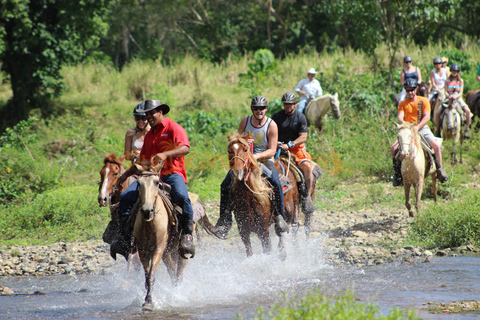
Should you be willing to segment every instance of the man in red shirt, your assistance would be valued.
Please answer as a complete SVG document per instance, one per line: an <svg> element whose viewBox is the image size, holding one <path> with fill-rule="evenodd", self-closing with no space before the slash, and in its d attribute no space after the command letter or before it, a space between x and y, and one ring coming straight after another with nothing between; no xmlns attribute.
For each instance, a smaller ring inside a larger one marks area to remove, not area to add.
<svg viewBox="0 0 480 320"><path fill-rule="evenodd" d="M448 180L445 170L442 167L442 163L441 146L433 135L427 124L430 119L431 107L428 98L417 96L416 94L418 83L416 79L409 78L405 81L404 86L407 94L407 98L399 104L397 118L400 124L407 122L414 123L418 133L424 137L434 151L434 158L437 170L437 176L440 182L444 182ZM401 161L394 157L398 148L398 141L397 139L391 147L391 153L393 160L394 173L393 186L401 186L403 183L401 172Z"/></svg>
<svg viewBox="0 0 480 320"><path fill-rule="evenodd" d="M151 162L155 156L160 161L165 161L159 178L172 187L170 194L174 203L182 207L182 214L179 218L179 230L181 234L180 249L183 253L194 255L195 249L192 236L193 228L193 210L186 185L187 181L184 158L190 151L189 141L186 133L182 126L165 116L171 108L166 104L162 104L159 100L147 100L144 107L144 111L151 128L146 134L139 158ZM111 245L111 254L115 259L116 253L123 254L127 259L131 235L125 233L125 227L129 212L138 197L137 182L135 181L121 194L118 210L120 222L120 235ZM118 179L116 188L120 188L121 184L130 176L136 173L136 168L133 166Z"/></svg>

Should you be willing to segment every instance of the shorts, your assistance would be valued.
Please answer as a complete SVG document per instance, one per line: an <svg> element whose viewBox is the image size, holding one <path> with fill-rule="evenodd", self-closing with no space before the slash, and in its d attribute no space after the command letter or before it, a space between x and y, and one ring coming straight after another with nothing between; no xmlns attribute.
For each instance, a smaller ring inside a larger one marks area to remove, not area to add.
<svg viewBox="0 0 480 320"><path fill-rule="evenodd" d="M290 153L293 153L291 154L295 155L297 165L305 161L309 161L311 164L312 160L312 157L306 151L304 144L300 144L302 145L299 145L289 149Z"/></svg>
<svg viewBox="0 0 480 320"><path fill-rule="evenodd" d="M422 135L429 144L433 141L437 141L435 136L433 134L430 129L427 125L424 125L419 131L418 129L418 133Z"/></svg>

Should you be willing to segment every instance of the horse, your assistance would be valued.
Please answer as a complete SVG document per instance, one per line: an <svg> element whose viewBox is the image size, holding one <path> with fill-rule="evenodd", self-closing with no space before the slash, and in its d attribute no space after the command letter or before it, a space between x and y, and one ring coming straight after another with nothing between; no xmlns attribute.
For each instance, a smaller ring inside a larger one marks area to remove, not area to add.
<svg viewBox="0 0 480 320"><path fill-rule="evenodd" d="M307 119L308 125L313 124L321 131L323 125L322 118L326 114L330 108L333 113L335 119L340 119L341 115L339 106L338 93L333 94L335 95L328 95L328 94L313 100L309 103L305 110L305 115Z"/></svg>
<svg viewBox="0 0 480 320"><path fill-rule="evenodd" d="M178 224L173 206L168 205L169 201L166 198L164 191L161 189L163 185L160 179L160 172L164 162L159 162L156 166L150 165L146 165L134 164L139 173L138 180L139 199L136 204L137 208L132 220L134 221L133 232L134 243L145 272L145 283L146 291L145 301L143 305L143 310L148 311L153 310L152 295L153 287L155 279L155 274L161 258L164 263L173 284L176 285L182 281L183 271L187 262L187 258L180 255L178 250L179 246L180 238L179 232L177 228Z"/></svg>
<svg viewBox="0 0 480 320"><path fill-rule="evenodd" d="M466 96L466 102L469 107L471 111L472 115L480 118L480 89L478 89L473 91L469 91ZM480 126L480 122L477 123L477 128L479 128Z"/></svg>
<svg viewBox="0 0 480 320"><path fill-rule="evenodd" d="M119 190L114 191L117 193L113 197L114 199L112 204L113 189L116 184L118 179L125 171L122 164L126 156L117 159L116 154L112 153L105 156L104 161L104 165L100 171L100 175L101 179L99 185L99 189L98 202L100 207L105 207L108 205L113 205L119 201ZM122 186L124 191L128 186L130 181L126 180Z"/></svg>
<svg viewBox="0 0 480 320"><path fill-rule="evenodd" d="M458 112L454 102L451 103L449 103L448 107L444 108L443 114L442 125L442 137L444 141L453 140L454 146L458 143L460 139L461 123L461 116ZM458 162L458 160L455 150L452 154L454 164Z"/></svg>
<svg viewBox="0 0 480 320"><path fill-rule="evenodd" d="M409 216L413 217L415 212L412 208L410 200L410 189L413 184L415 191L416 201L415 208L417 213L419 212L421 204L421 197L425 182L425 176L430 175L432 179L432 190L435 202L437 201L436 172L434 164L426 169L426 159L420 140L420 136L414 127L413 123L404 122L402 125L396 124L398 131L397 137L399 145L399 156L402 161L401 168L405 194L405 205L409 212Z"/></svg>
<svg viewBox="0 0 480 320"><path fill-rule="evenodd" d="M233 136L229 135L228 153L229 165L234 178L232 194L232 208L238 227L240 236L245 246L247 258L253 255L250 237L250 233L256 233L262 243L263 253L269 253L271 250L271 241L269 237L269 227L274 223L274 218L271 211L272 205L269 197L271 190L261 178L262 170L259 164L254 158L247 141L245 135L237 134ZM285 249L282 235L278 232L279 239L279 246L282 259L286 257Z"/></svg>

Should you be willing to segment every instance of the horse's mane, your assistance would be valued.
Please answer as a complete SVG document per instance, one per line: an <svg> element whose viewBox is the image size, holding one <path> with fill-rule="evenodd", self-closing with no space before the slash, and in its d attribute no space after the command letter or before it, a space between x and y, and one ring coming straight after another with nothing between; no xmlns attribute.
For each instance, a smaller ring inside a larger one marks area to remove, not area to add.
<svg viewBox="0 0 480 320"><path fill-rule="evenodd" d="M262 170L258 162L256 161L251 152L246 139L248 134L241 134L237 133L234 135L228 137L229 141L228 147L237 142L247 146L247 156L249 160L250 165L249 166L250 174L248 182L249 182L249 187L254 191L254 195L260 203L262 205L266 205L268 202L269 197L268 197L270 190L265 184L261 177Z"/></svg>
<svg viewBox="0 0 480 320"><path fill-rule="evenodd" d="M108 163L114 163L120 166L121 168L122 164L122 163L125 157L123 157L119 159L114 153L109 153L111 154L106 155L104 159L104 164L106 165Z"/></svg>

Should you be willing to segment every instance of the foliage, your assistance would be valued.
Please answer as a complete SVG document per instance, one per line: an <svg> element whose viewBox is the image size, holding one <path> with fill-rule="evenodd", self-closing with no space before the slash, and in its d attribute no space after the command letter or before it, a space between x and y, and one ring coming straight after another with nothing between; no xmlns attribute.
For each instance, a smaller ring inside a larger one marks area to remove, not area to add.
<svg viewBox="0 0 480 320"><path fill-rule="evenodd" d="M260 49L255 52L254 57L254 61L248 64L248 70L246 74L240 74L239 77L240 77L239 86L246 88L248 90L250 98L262 94L262 91L270 74L274 72L277 67L277 63L273 54L270 50L266 49Z"/></svg>
<svg viewBox="0 0 480 320"><path fill-rule="evenodd" d="M20 120L26 118L30 109L39 107L46 115L48 111L48 100L53 96L58 95L63 88L63 84L60 74L60 69L65 62L78 61L86 54L85 50L98 45L99 36L107 30L107 25L102 21L108 12L106 7L111 0L59 1L21 0L17 1L5 0L0 3L0 58L2 69L10 75L10 82L13 93L12 101L3 111L3 118Z"/></svg>
<svg viewBox="0 0 480 320"><path fill-rule="evenodd" d="M54 190L38 196L35 200L15 206L0 206L0 240L4 245L13 244L40 244L62 241L83 241L100 238L104 227L109 216L107 208L99 208L98 203L91 200L95 198L96 188L92 186L84 187L71 187Z"/></svg>
<svg viewBox="0 0 480 320"><path fill-rule="evenodd" d="M480 217L478 213L480 210L480 193L476 188L472 191L464 190L462 198L447 204L441 204L427 208L424 212L421 212L411 226L410 235L411 240L428 248L440 247L445 248L456 247L469 244L478 245L480 242Z"/></svg>
<svg viewBox="0 0 480 320"><path fill-rule="evenodd" d="M286 301L285 306L275 305L272 311L264 311L262 307L259 308L258 315L253 319L257 320L264 319L303 319L307 320L320 319L336 319L340 320L347 319L418 319L413 310L406 312L402 311L397 308L391 309L388 315L381 314L377 306L370 303L361 303L356 301L355 296L351 293L347 293L336 297L332 299L320 293L313 293L299 300L297 299L290 301ZM240 315L237 319L244 319Z"/></svg>

